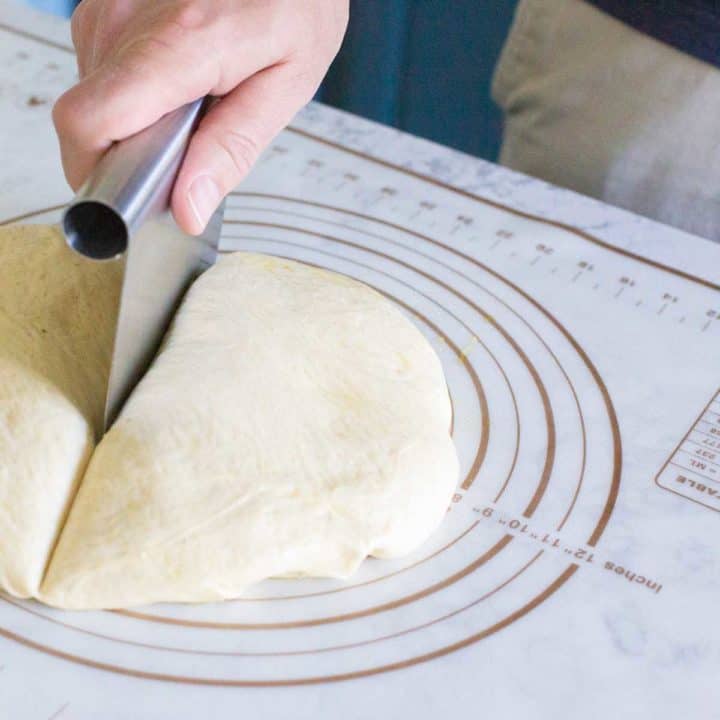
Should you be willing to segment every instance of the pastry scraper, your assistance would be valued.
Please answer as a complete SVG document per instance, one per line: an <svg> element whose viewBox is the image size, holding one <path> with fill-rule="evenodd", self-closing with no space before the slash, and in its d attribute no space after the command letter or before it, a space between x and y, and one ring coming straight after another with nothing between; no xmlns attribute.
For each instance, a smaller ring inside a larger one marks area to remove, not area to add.
<svg viewBox="0 0 720 720"><path fill-rule="evenodd" d="M194 279L216 260L224 206L212 216L204 233L199 236L188 235L177 226L168 208L172 187L190 138L209 100L199 99L164 116L152 126L127 139L113 145L103 157L91 176L65 211L62 224L69 247L82 255L96 261L120 260L123 264L123 277L104 414L104 430L108 429L116 417L128 395L146 370L185 291Z"/></svg>

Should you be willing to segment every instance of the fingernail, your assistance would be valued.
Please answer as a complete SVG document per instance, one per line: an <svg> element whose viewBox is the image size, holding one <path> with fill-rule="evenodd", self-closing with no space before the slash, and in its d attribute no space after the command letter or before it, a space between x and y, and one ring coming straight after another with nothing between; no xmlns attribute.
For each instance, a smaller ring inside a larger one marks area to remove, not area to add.
<svg viewBox="0 0 720 720"><path fill-rule="evenodd" d="M208 175L202 175L195 179L190 187L189 194L189 201L193 212L201 228L205 228L210 217L220 202L220 192L218 187L214 180Z"/></svg>

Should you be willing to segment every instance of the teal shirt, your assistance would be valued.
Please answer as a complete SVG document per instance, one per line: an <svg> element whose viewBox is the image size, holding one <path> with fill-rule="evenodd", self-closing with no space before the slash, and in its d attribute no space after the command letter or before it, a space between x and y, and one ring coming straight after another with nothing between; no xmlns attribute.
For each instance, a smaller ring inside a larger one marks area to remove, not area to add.
<svg viewBox="0 0 720 720"><path fill-rule="evenodd" d="M516 0L354 0L351 4L351 20L343 47L320 92L320 100L488 159L496 159L501 137L501 115L490 99L490 86L493 70L512 21Z"/></svg>

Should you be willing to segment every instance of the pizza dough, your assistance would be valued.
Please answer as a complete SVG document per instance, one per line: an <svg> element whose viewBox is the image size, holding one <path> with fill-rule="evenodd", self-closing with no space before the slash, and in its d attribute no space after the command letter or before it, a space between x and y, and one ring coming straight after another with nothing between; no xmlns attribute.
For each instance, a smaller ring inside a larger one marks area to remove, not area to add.
<svg viewBox="0 0 720 720"><path fill-rule="evenodd" d="M405 554L420 544L443 518L456 483L458 470L455 450L449 435L451 408L440 362L420 332L385 298L363 285L342 276L293 262L250 254L226 256L192 286L153 365L94 454L42 588L43 601L68 608L120 607L159 601L205 601L236 597L250 584L271 576L350 576L366 556L389 557Z"/></svg>
<svg viewBox="0 0 720 720"><path fill-rule="evenodd" d="M3 274L0 293L0 583L5 590L65 608L123 607L159 601L205 601L236 597L250 584L271 576L350 576L366 556L393 557L416 548L442 519L457 481L458 464L449 432L451 408L439 359L414 325L386 298L356 281L299 263L251 254L228 255L192 285L153 364L90 459L101 416L120 276L117 264L92 264L69 253L55 229L32 227L1 231L0 252ZM72 506L53 553L53 547L71 501Z"/></svg>
<svg viewBox="0 0 720 720"><path fill-rule="evenodd" d="M71 253L57 229L40 226L0 228L0 588L20 597L36 596L50 554L70 502L93 448L95 432L100 425L121 274L118 263L93 264Z"/></svg>

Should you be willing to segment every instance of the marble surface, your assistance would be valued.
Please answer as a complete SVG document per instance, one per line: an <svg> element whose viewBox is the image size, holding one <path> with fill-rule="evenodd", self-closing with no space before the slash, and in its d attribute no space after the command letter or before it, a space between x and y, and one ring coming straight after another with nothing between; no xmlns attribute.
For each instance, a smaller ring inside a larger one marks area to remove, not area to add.
<svg viewBox="0 0 720 720"><path fill-rule="evenodd" d="M261 718L425 718L490 716L504 718L720 718L720 569L718 456L720 444L720 247L595 201L320 105L309 105L269 150L250 177L230 198L223 247L273 252L326 265L377 286L406 307L442 358L455 408L455 431L464 479L447 519L428 544L406 560L366 563L349 586L325 580L266 582L239 602L199 607L168 606L140 609L141 616L51 611L35 603L0 597L0 718L223 718L242 713ZM68 195L49 118L52 101L75 77L66 23L34 14L9 0L0 1L0 223L19 216L30 222L54 221Z"/></svg>

